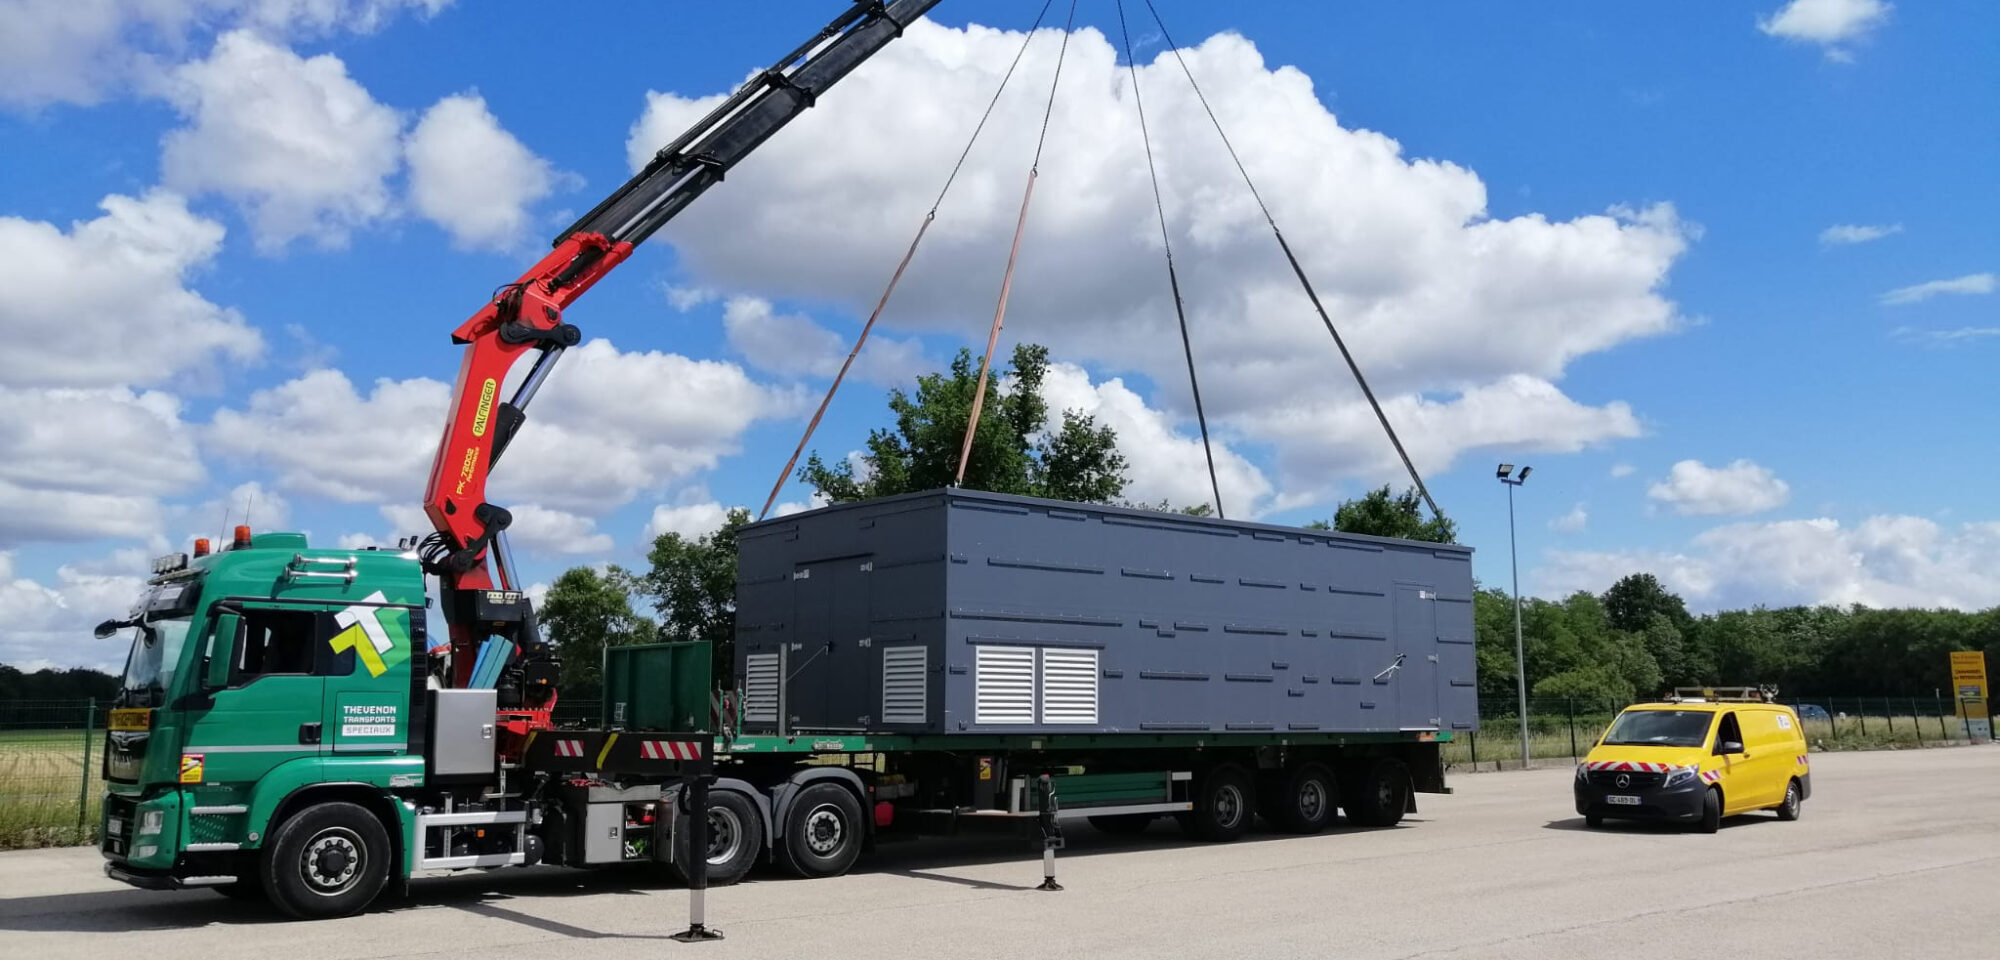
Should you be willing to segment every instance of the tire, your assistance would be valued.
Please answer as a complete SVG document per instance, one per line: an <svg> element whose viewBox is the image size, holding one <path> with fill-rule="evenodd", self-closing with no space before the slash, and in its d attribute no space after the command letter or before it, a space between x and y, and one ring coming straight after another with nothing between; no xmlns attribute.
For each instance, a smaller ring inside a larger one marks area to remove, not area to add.
<svg viewBox="0 0 2000 960"><path fill-rule="evenodd" d="M1092 827L1105 834L1126 836L1144 833L1158 816L1153 814L1121 814L1123 815L1093 816L1087 818Z"/></svg>
<svg viewBox="0 0 2000 960"><path fill-rule="evenodd" d="M1349 767L1341 786L1341 797L1348 821L1358 827L1391 827L1399 823L1408 807L1410 784L1407 768L1398 761L1386 758L1357 761Z"/></svg>
<svg viewBox="0 0 2000 960"><path fill-rule="evenodd" d="M862 811L858 801L848 789L835 783L821 782L808 785L798 792L785 815L783 842L776 847L782 865L794 875L805 878L836 876L846 872L860 855L863 839Z"/></svg>
<svg viewBox="0 0 2000 960"><path fill-rule="evenodd" d="M1320 763L1306 763L1295 768L1285 780L1277 795L1271 798L1274 822L1283 830L1298 834L1313 834L1325 830L1334 820L1338 804L1335 780L1330 770Z"/></svg>
<svg viewBox="0 0 2000 960"><path fill-rule="evenodd" d="M1802 790L1799 782L1794 779L1788 782L1784 799L1779 806L1775 808L1778 819L1782 821L1796 821L1800 816L1802 804Z"/></svg>
<svg viewBox="0 0 2000 960"><path fill-rule="evenodd" d="M1194 837L1208 842L1229 842L1239 838L1251 827L1256 807L1256 798L1251 779L1240 767L1226 764L1212 769L1201 775L1197 784L1193 810L1182 816L1183 827Z"/></svg>
<svg viewBox="0 0 2000 960"><path fill-rule="evenodd" d="M1722 806L1722 796L1718 788L1710 788L1704 796L1702 816L1694 828L1700 833L1713 834L1718 832L1721 818Z"/></svg>
<svg viewBox="0 0 2000 960"><path fill-rule="evenodd" d="M1604 817L1598 814L1587 814L1584 819L1586 826L1593 829L1602 827L1604 823Z"/></svg>
<svg viewBox="0 0 2000 960"><path fill-rule="evenodd" d="M284 821L270 838L260 859L258 877L273 904L288 915L300 919L327 919L358 914L378 895L388 881L392 847L386 830L373 814L357 804L332 801L307 807Z"/></svg>
<svg viewBox="0 0 2000 960"><path fill-rule="evenodd" d="M752 870L765 847L763 817L753 800L733 790L712 790L709 795L707 885L712 887L734 885ZM689 848L692 818L681 811L677 802L675 809L674 850L670 870L675 879L684 884L689 882L687 867L691 862Z"/></svg>

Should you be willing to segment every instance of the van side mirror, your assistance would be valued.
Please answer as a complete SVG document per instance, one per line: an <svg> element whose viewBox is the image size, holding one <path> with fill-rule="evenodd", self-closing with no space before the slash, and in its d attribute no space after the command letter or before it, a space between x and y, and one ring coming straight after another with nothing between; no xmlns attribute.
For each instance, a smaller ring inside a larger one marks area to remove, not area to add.
<svg viewBox="0 0 2000 960"><path fill-rule="evenodd" d="M1723 741L1717 744L1716 752L1722 755L1741 754L1746 752L1744 744L1738 741Z"/></svg>

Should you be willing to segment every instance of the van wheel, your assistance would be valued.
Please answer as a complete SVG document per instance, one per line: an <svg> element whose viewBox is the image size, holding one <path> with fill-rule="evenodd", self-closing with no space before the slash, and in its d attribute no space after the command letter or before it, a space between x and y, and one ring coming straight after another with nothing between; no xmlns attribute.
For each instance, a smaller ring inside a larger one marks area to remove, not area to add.
<svg viewBox="0 0 2000 960"><path fill-rule="evenodd" d="M372 813L353 803L331 802L308 807L281 823L266 846L260 865L260 879L272 902L287 914L299 919L323 919L352 915L364 909L388 882L391 845L386 830Z"/></svg>
<svg viewBox="0 0 2000 960"><path fill-rule="evenodd" d="M1722 796L1719 789L1710 788L1704 796L1702 816L1696 827L1699 832L1709 834L1718 833L1722 809Z"/></svg>
<svg viewBox="0 0 2000 960"><path fill-rule="evenodd" d="M751 799L731 789L710 792L707 828L707 885L726 886L737 882L750 872L764 848L764 833L762 816ZM680 811L677 802L674 806L675 823L672 873L678 881L687 884L691 818Z"/></svg>
<svg viewBox="0 0 2000 960"><path fill-rule="evenodd" d="M1798 819L1801 811L1801 790L1798 782L1796 779L1789 781L1783 802L1775 809L1779 820L1786 821L1794 821Z"/></svg>
<svg viewBox="0 0 2000 960"><path fill-rule="evenodd" d="M860 854L862 842L862 814L859 802L849 790L835 783L821 782L808 785L796 795L785 817L784 841L776 848L781 862L791 873L804 878L835 876L846 872Z"/></svg>
<svg viewBox="0 0 2000 960"><path fill-rule="evenodd" d="M1193 810L1180 816L1184 829L1197 838L1213 842L1226 842L1238 839L1247 831L1253 818L1256 802L1251 779L1238 767L1226 763L1203 774L1197 784Z"/></svg>
<svg viewBox="0 0 2000 960"><path fill-rule="evenodd" d="M1293 770L1273 800L1275 822L1287 831L1300 834L1313 834L1324 830L1334 819L1337 803L1333 775L1324 765L1309 762Z"/></svg>

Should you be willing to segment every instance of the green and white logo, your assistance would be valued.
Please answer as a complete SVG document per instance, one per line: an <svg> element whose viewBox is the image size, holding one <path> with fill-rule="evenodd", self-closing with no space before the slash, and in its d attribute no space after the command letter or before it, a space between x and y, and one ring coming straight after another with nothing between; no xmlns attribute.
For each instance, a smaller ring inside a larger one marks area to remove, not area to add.
<svg viewBox="0 0 2000 960"><path fill-rule="evenodd" d="M380 589L365 597L362 602L345 608L334 614L336 622L342 629L329 642L335 654L353 649L372 677L379 677L391 667L408 659L410 652L410 637L407 611L376 606L387 602L385 594Z"/></svg>

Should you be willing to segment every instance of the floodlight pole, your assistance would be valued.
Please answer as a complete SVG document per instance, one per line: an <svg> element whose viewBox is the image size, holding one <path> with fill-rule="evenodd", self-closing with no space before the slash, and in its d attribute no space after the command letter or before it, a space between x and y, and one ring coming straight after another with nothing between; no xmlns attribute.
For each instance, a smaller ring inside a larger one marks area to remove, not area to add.
<svg viewBox="0 0 2000 960"><path fill-rule="evenodd" d="M1518 700L1522 767L1527 770L1531 762L1531 745L1527 717L1527 690L1525 678L1525 663L1522 633L1521 601L1518 576L1518 554L1515 531L1514 488L1524 483L1530 469L1524 466L1518 477L1510 477L1511 465L1502 465L1498 477L1508 488L1510 547L1510 560L1512 567Z"/></svg>

